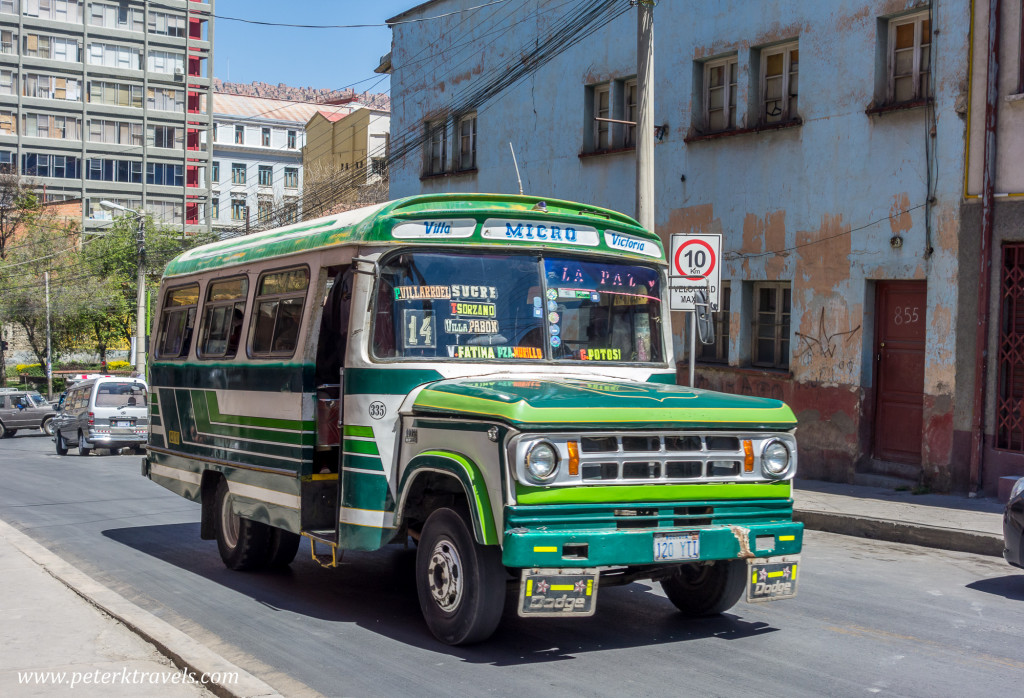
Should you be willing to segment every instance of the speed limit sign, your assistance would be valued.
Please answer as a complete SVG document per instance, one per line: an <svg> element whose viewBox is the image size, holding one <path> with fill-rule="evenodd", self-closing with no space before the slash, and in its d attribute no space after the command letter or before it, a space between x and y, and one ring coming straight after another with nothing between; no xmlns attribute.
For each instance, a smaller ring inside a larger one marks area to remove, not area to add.
<svg viewBox="0 0 1024 698"><path fill-rule="evenodd" d="M670 310L695 311L695 293L699 288L706 291L712 311L717 311L719 306L721 265L721 234L697 235L673 234L671 238L670 299Z"/></svg>

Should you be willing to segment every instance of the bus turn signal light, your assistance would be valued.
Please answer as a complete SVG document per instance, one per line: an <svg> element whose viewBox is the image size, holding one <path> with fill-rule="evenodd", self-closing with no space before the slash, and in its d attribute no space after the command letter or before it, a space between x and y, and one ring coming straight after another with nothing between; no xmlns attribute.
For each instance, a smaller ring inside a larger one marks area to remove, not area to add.
<svg viewBox="0 0 1024 698"><path fill-rule="evenodd" d="M753 472L754 466L754 460L752 442L751 440L743 440L744 460L744 472L748 473Z"/></svg>
<svg viewBox="0 0 1024 698"><path fill-rule="evenodd" d="M568 472L570 476L577 476L579 473L579 449L578 442L574 441L568 441L567 445L569 457L568 464Z"/></svg>

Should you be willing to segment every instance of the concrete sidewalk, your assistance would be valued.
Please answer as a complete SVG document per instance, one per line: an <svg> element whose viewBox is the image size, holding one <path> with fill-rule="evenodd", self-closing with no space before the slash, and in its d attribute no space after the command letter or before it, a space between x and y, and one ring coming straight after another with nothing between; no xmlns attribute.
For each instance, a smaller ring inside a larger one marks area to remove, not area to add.
<svg viewBox="0 0 1024 698"><path fill-rule="evenodd" d="M7 523L0 521L0 579L4 580L0 602L0 696L48 696L74 688L75 696L157 696L161 698L195 698L205 696L278 696L277 691L166 623L93 580ZM205 674L215 674L214 681L204 687L199 679Z"/></svg>
<svg viewBox="0 0 1024 698"><path fill-rule="evenodd" d="M1000 557L1003 551L1002 524L1003 504L991 498L969 498L965 496L928 494L916 495L906 491L805 480L794 482L794 519L801 521L810 529L876 539Z"/></svg>

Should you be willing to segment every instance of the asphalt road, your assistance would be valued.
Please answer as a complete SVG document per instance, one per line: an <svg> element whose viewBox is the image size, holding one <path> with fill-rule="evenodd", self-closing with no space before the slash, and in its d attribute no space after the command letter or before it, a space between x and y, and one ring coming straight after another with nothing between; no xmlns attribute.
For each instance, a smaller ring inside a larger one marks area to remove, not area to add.
<svg viewBox="0 0 1024 698"><path fill-rule="evenodd" d="M1020 694L1024 671L1024 574L997 559L814 532L806 536L799 594L794 600L752 605L741 603L720 618L691 621L680 616L658 587L642 583L600 590L597 616L578 620L520 620L510 602L498 632L488 644L454 649L436 643L421 620L412 583L412 551L395 546L383 552L346 554L341 569L322 569L310 560L305 546L289 571L274 574L230 572L221 565L215 542L199 540L199 507L141 477L138 456L56 456L50 438L25 432L0 442L0 517L127 598L179 628L288 695L396 696L401 695L639 696L656 695L831 695L984 696Z"/></svg>

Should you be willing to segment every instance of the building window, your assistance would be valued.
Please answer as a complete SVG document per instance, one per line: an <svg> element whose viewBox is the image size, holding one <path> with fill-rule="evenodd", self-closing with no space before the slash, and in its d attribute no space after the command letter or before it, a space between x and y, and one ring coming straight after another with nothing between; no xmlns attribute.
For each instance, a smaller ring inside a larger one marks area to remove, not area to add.
<svg viewBox="0 0 1024 698"><path fill-rule="evenodd" d="M216 142L218 138L218 124L217 122L213 122L212 131L212 137L214 142Z"/></svg>
<svg viewBox="0 0 1024 698"><path fill-rule="evenodd" d="M144 25L144 14L142 8L131 8L124 4L108 4L96 2L91 2L89 10L89 25L141 32Z"/></svg>
<svg viewBox="0 0 1024 698"><path fill-rule="evenodd" d="M459 170L471 170L476 169L477 165L476 160L476 141L477 119L476 113L462 117L459 122Z"/></svg>
<svg viewBox="0 0 1024 698"><path fill-rule="evenodd" d="M287 133L287 149L297 149L297 132L294 130L289 130Z"/></svg>
<svg viewBox="0 0 1024 698"><path fill-rule="evenodd" d="M147 145L155 147L179 149L183 149L183 129L169 126L149 126L147 130Z"/></svg>
<svg viewBox="0 0 1024 698"><path fill-rule="evenodd" d="M245 129L243 125L235 125L235 131L234 144L244 144Z"/></svg>
<svg viewBox="0 0 1024 698"><path fill-rule="evenodd" d="M755 308L753 365L766 368L789 369L790 339L791 285L787 282L755 282L754 287L754 302Z"/></svg>
<svg viewBox="0 0 1024 698"><path fill-rule="evenodd" d="M271 129L264 126L261 130L261 145L268 148L271 144Z"/></svg>
<svg viewBox="0 0 1024 698"><path fill-rule="evenodd" d="M24 0L24 15L64 22L81 24L83 19L82 0Z"/></svg>
<svg viewBox="0 0 1024 698"><path fill-rule="evenodd" d="M77 62L81 61L80 52L80 46L77 40L69 38L32 34L26 34L23 39L24 44L22 54L31 57L43 58L65 62ZM5 52L14 53L14 50Z"/></svg>
<svg viewBox="0 0 1024 698"><path fill-rule="evenodd" d="M0 111L0 134L8 135L17 136L17 119L16 114L12 111Z"/></svg>
<svg viewBox="0 0 1024 698"><path fill-rule="evenodd" d="M445 120L427 122L426 127L428 136L427 142L426 175L445 173L447 158L447 129Z"/></svg>
<svg viewBox="0 0 1024 698"><path fill-rule="evenodd" d="M79 80L63 77L29 73L25 75L24 88L24 96L51 99L74 101L81 101L81 89Z"/></svg>
<svg viewBox="0 0 1024 698"><path fill-rule="evenodd" d="M371 158L371 174L377 178L386 177L388 171L386 158L381 157L379 158Z"/></svg>
<svg viewBox="0 0 1024 698"><path fill-rule="evenodd" d="M86 178L90 180L142 184L142 161L119 160L104 158L91 158L86 161Z"/></svg>
<svg viewBox="0 0 1024 698"><path fill-rule="evenodd" d="M298 203L295 199L286 200L286 198L281 215L281 223L286 224L295 223L299 221L298 210L299 210Z"/></svg>
<svg viewBox="0 0 1024 698"><path fill-rule="evenodd" d="M146 183L149 184L179 187L184 187L183 166L174 164L154 163L151 162L147 164L147 176Z"/></svg>
<svg viewBox="0 0 1024 698"><path fill-rule="evenodd" d="M81 121L80 117L50 114L30 114L22 115L23 129L23 135L31 137L76 140L81 140L82 136ZM2 122L2 116L0 116L0 122Z"/></svg>
<svg viewBox="0 0 1024 698"><path fill-rule="evenodd" d="M19 0L0 0L0 13L15 14L19 14Z"/></svg>
<svg viewBox="0 0 1024 698"><path fill-rule="evenodd" d="M231 202L231 219L235 221L244 221L246 217L246 211L247 207L244 199L239 199L233 198Z"/></svg>
<svg viewBox="0 0 1024 698"><path fill-rule="evenodd" d="M212 182L215 184L220 182L220 161L213 161L211 169L212 178Z"/></svg>
<svg viewBox="0 0 1024 698"><path fill-rule="evenodd" d="M737 57L731 57L707 62L704 66L704 123L708 132L718 132L736 128L737 69Z"/></svg>
<svg viewBox="0 0 1024 698"><path fill-rule="evenodd" d="M155 50L150 50L147 61L147 70L157 73L166 74L175 74L182 75L184 72L184 54Z"/></svg>
<svg viewBox="0 0 1024 698"><path fill-rule="evenodd" d="M0 151L0 173L6 174L14 172L16 159L13 152L9 151Z"/></svg>
<svg viewBox="0 0 1024 698"><path fill-rule="evenodd" d="M150 16L148 24L148 29L149 33L159 35L177 37L185 37L185 17L178 15L174 15L162 12L150 11Z"/></svg>
<svg viewBox="0 0 1024 698"><path fill-rule="evenodd" d="M131 85L99 81L90 81L88 99L90 103L94 103L125 107L142 107L143 89L141 85Z"/></svg>
<svg viewBox="0 0 1024 698"><path fill-rule="evenodd" d="M257 212L258 222L263 223L267 222L270 218L272 214L273 206L272 200L260 198L257 203L258 207Z"/></svg>
<svg viewBox="0 0 1024 698"><path fill-rule="evenodd" d="M137 70L141 69L141 55L139 50L133 47L124 46L99 42L93 42L89 44L87 56L89 64L124 69L132 69Z"/></svg>
<svg viewBox="0 0 1024 698"><path fill-rule="evenodd" d="M158 87L150 87L147 91L147 107L150 109L176 112L180 113L184 113L184 92L180 90Z"/></svg>
<svg viewBox="0 0 1024 698"><path fill-rule="evenodd" d="M72 156L25 153L22 157L22 174L29 176L80 179L81 175L80 162L78 158Z"/></svg>
<svg viewBox="0 0 1024 698"><path fill-rule="evenodd" d="M606 120L611 118L611 95L610 84L593 86L593 138L594 150L607 150L611 148L611 140L612 134L611 123Z"/></svg>
<svg viewBox="0 0 1024 698"><path fill-rule="evenodd" d="M762 100L760 117L763 124L781 123L797 119L798 70L799 56L798 46L796 42L763 50L761 54L761 88Z"/></svg>
<svg viewBox="0 0 1024 698"><path fill-rule="evenodd" d="M273 167L268 165L258 165L258 186L269 187L273 185Z"/></svg>
<svg viewBox="0 0 1024 698"><path fill-rule="evenodd" d="M111 143L115 144L139 146L143 145L142 130L144 126L140 123L136 123L98 119L90 119L89 126L89 141L94 142Z"/></svg>
<svg viewBox="0 0 1024 698"><path fill-rule="evenodd" d="M924 99L930 96L930 17L928 12L920 13L891 20L889 26L888 72L889 77L888 98L889 103L900 103Z"/></svg>
<svg viewBox="0 0 1024 698"><path fill-rule="evenodd" d="M246 184L246 164L233 163L231 167L231 180L232 184Z"/></svg>
<svg viewBox="0 0 1024 698"><path fill-rule="evenodd" d="M7 54L16 55L18 48L18 34L12 30L0 30L0 53Z"/></svg>
<svg viewBox="0 0 1024 698"><path fill-rule="evenodd" d="M286 167L284 170L284 188L298 188L298 167Z"/></svg>
<svg viewBox="0 0 1024 698"><path fill-rule="evenodd" d="M10 70L0 70L0 94L7 95L17 95L17 72Z"/></svg>
<svg viewBox="0 0 1024 698"><path fill-rule="evenodd" d="M715 335L715 343L708 345L697 342L697 360L707 363L713 363L728 364L731 294L729 284L724 282L720 291L719 310L712 313L712 319Z"/></svg>
<svg viewBox="0 0 1024 698"><path fill-rule="evenodd" d="M211 202L211 218L215 220L219 219L220 215L220 202L218 197L212 197Z"/></svg>
<svg viewBox="0 0 1024 698"><path fill-rule="evenodd" d="M633 124L624 124L624 136L623 143L624 147L636 147L636 123L638 116L638 85L636 79L630 79L623 82L623 120Z"/></svg>

